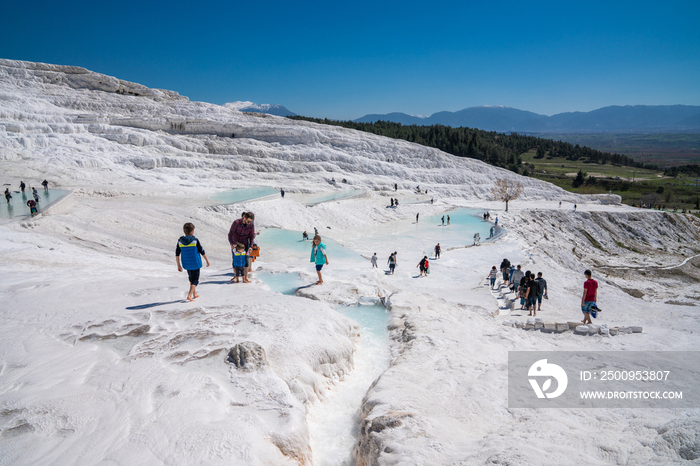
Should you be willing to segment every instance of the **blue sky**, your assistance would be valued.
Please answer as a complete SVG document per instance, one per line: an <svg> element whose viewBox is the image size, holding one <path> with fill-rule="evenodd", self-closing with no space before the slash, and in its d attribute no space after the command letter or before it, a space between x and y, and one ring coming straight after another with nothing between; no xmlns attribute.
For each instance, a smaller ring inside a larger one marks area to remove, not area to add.
<svg viewBox="0 0 700 466"><path fill-rule="evenodd" d="M240 100L280 104L304 116L353 119L369 113L401 112L426 115L445 110L454 111L477 105L504 105L549 115L566 111L587 111L610 105L700 105L700 3L696 1L541 1L430 1L281 2L273 1L146 2L44 1L24 0L4 3L0 31L0 57L78 66L148 86L174 90L195 100L220 104Z"/></svg>

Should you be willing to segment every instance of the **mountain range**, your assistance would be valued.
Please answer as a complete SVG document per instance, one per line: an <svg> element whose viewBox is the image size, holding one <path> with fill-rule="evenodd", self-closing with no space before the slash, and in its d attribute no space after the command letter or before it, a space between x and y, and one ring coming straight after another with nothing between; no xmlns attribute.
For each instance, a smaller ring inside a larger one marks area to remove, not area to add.
<svg viewBox="0 0 700 466"><path fill-rule="evenodd" d="M489 131L546 133L561 132L570 133L593 132L647 132L680 131L700 132L700 106L674 105L652 106L637 105L633 106L610 106L587 112L567 112L548 116L504 106L483 106L466 108L455 112L444 111L435 113L428 117L413 116L404 113L370 114L354 120L356 122L375 122L379 120L395 122L407 125L430 125L439 124L455 127L470 127Z"/></svg>

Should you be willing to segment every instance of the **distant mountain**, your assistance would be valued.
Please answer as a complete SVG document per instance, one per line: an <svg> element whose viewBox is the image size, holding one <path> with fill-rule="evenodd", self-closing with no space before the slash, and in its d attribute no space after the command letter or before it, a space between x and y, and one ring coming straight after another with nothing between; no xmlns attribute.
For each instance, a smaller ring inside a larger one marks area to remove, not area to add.
<svg viewBox="0 0 700 466"><path fill-rule="evenodd" d="M224 104L224 107L231 108L243 112L265 113L280 116L298 116L281 105L261 104L257 104L247 101L240 101L238 102L233 102Z"/></svg>
<svg viewBox="0 0 700 466"><path fill-rule="evenodd" d="M671 131L700 131L700 106L675 105L671 106L610 106L588 112L570 112L557 114L550 117L530 112L502 106L489 106L471 107L455 112L438 112L426 118L416 117L402 113L393 113L382 115L372 114L353 120L357 122L374 122L380 120L396 122L403 124L429 125L440 124L455 127L470 127L489 131L510 132L536 132L540 133L557 132L622 132L631 131L648 132Z"/></svg>

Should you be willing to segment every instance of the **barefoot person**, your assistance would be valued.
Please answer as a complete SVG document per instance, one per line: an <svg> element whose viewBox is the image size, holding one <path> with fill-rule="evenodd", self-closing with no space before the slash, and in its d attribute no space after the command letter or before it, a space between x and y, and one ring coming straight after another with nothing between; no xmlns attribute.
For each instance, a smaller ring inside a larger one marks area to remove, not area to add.
<svg viewBox="0 0 700 466"><path fill-rule="evenodd" d="M311 262L315 263L315 265L318 277L318 281L314 284L320 285L323 284L323 280L321 271L324 265L328 263L325 246L321 241L323 241L319 235L315 235L312 241L312 247L310 261Z"/></svg>
<svg viewBox="0 0 700 466"><path fill-rule="evenodd" d="M231 226L228 236L228 240L231 246L232 251L232 255L235 259L235 254L236 244L240 243L243 244L246 252L246 262L242 281L245 283L251 283L248 277L251 261L249 256L255 239L254 216L253 212L243 212L241 218L234 221ZM234 267L234 277L231 282L236 280Z"/></svg>
<svg viewBox="0 0 700 466"><path fill-rule="evenodd" d="M183 267L188 273L190 284L187 300L192 301L200 296L196 292L196 287L199 283L200 271L202 264L201 257L204 257L207 267L211 265L198 239L193 235L195 227L192 223L186 223L183 227L184 236L180 237L176 249L176 261L179 272L183 272ZM182 265L181 262L181 255L182 257Z"/></svg>
<svg viewBox="0 0 700 466"><path fill-rule="evenodd" d="M584 283L584 289L581 301L581 309L584 315L583 324L592 324L591 317L591 308L596 306L598 283L592 279L592 273L589 269L584 272L586 279Z"/></svg>
<svg viewBox="0 0 700 466"><path fill-rule="evenodd" d="M245 246L241 243L237 243L235 251L233 253L233 262L234 276L233 283L239 283L239 277L243 278L245 273L246 257Z"/></svg>
<svg viewBox="0 0 700 466"><path fill-rule="evenodd" d="M490 281L490 287L493 291L495 285L498 274L498 272L496 268L496 266L493 266L487 277Z"/></svg>

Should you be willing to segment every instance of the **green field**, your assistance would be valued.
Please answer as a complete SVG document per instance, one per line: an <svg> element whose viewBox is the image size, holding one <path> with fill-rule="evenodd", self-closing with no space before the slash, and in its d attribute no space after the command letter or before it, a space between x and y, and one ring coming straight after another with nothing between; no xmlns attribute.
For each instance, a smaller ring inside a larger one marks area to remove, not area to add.
<svg viewBox="0 0 700 466"><path fill-rule="evenodd" d="M599 164L568 160L564 158L553 158L548 155L540 159L535 159L536 151L532 150L521 155L523 167L526 168L529 176L553 183L568 191L583 194L594 194L611 193L621 195L624 203L638 206L643 203L652 203L656 206L661 206L670 211L686 209L696 212L700 207L700 181L696 182L696 178L684 175L674 177L665 177L662 172L629 167ZM578 188L571 187L578 171L584 172L587 181L590 175L596 178L595 184L585 184Z"/></svg>
<svg viewBox="0 0 700 466"><path fill-rule="evenodd" d="M606 152L623 154L633 158L638 162L649 164L656 164L663 167L692 164L700 164L700 133L577 133L575 134L537 134L538 137L563 141L576 145L585 146L598 150Z"/></svg>

